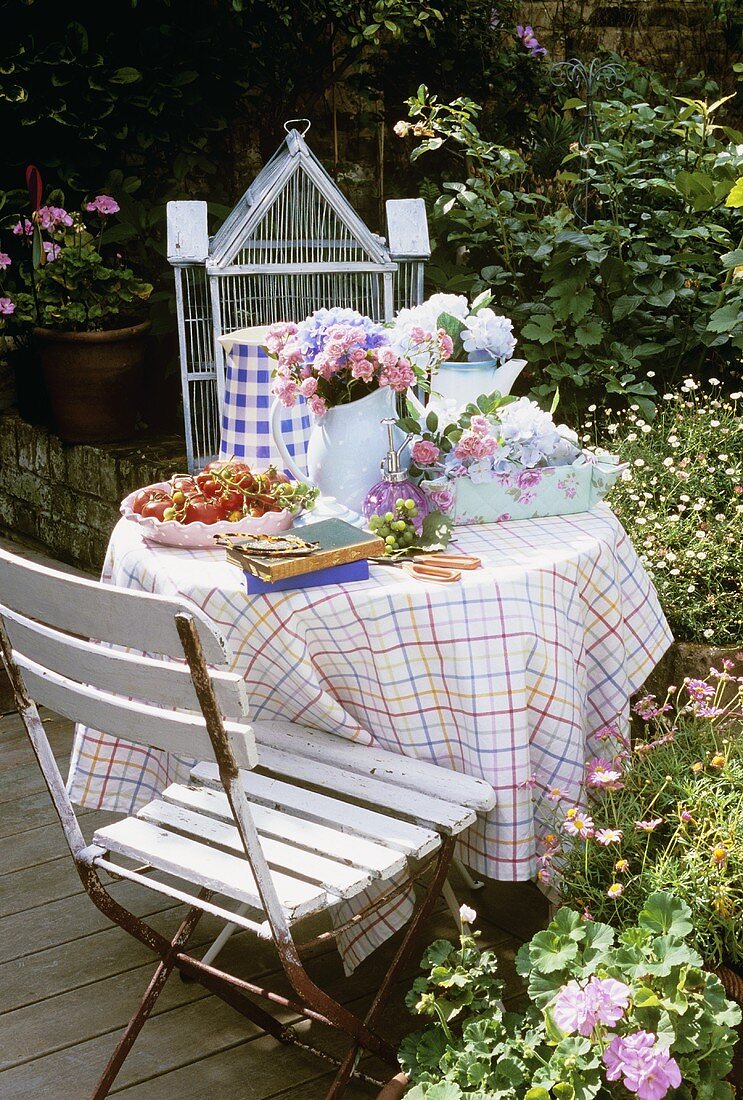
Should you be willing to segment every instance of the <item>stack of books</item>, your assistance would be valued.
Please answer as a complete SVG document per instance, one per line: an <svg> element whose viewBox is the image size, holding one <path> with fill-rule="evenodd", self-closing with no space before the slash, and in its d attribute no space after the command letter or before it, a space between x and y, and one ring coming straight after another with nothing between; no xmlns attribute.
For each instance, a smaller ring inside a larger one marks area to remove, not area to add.
<svg viewBox="0 0 743 1100"><path fill-rule="evenodd" d="M244 571L248 594L267 593L369 579L368 559L382 555L385 547L382 538L363 531L340 519L328 519L304 526L293 532L287 532L288 541L297 538L313 547L311 552L292 553L291 544L282 549L282 535L270 540L280 551L260 553L261 538L253 536L220 536L219 541L227 546L227 559Z"/></svg>

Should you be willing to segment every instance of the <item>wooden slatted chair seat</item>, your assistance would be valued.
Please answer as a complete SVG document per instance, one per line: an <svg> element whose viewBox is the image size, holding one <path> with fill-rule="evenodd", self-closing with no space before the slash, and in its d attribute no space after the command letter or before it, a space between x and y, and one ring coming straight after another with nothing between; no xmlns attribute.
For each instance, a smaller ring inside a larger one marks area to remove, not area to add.
<svg viewBox="0 0 743 1100"><path fill-rule="evenodd" d="M348 1033L353 1042L326 1097L340 1097L353 1072L359 1046L395 1063L395 1051L374 1028L419 929L445 885L457 837L496 802L490 785L442 768L281 721L249 723L244 682L229 670L228 656L208 617L188 602L102 585L43 568L0 550L0 645L19 709L52 796L80 877L97 907L160 956L158 969L93 1093L95 1100L107 1096L117 1073L173 968L195 979L284 1043L308 1044L254 1002L255 994ZM305 971L291 930L300 921L352 899L376 883L398 892L426 867L434 868L428 891L417 906L397 954L365 1018L359 1018L319 988ZM38 714L36 703L106 733L198 761L189 784L174 783L136 813L97 830L89 843L83 837ZM184 948L204 911L272 940L298 1000L288 1000L191 957ZM113 899L99 875L101 870L134 881L189 906L176 936L170 941Z"/></svg>

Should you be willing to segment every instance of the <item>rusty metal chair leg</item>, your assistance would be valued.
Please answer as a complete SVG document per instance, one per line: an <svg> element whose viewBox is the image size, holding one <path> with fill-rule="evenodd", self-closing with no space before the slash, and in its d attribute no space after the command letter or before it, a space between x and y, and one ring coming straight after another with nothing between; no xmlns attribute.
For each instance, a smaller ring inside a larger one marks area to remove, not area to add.
<svg viewBox="0 0 743 1100"><path fill-rule="evenodd" d="M186 915L168 949L158 965L140 1003L109 1060L90 1100L102 1100L107 1096L114 1081L143 1026L150 1014L163 988L175 965L177 954L190 938L203 913L201 909L193 908Z"/></svg>
<svg viewBox="0 0 743 1100"><path fill-rule="evenodd" d="M366 1027L372 1028L390 996L396 979L414 947L417 936L439 897L447 878L456 845L456 837L447 837L443 842L439 857L427 893L418 906L412 916L403 939L388 971L363 1021ZM359 1041L355 1041L347 1053L324 1100L340 1100L353 1074L359 1055Z"/></svg>

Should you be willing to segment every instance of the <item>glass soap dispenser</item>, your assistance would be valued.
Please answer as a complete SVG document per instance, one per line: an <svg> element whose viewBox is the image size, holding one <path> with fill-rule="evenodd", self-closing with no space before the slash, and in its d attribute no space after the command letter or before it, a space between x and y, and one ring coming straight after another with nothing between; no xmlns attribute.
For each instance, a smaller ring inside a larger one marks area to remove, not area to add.
<svg viewBox="0 0 743 1100"><path fill-rule="evenodd" d="M391 416L380 421L387 428L388 440L388 451L381 465L382 479L367 492L362 508L364 517L368 519L372 514L383 515L390 513L395 514L397 500L413 500L417 509L417 515L412 521L419 534L423 521L428 512L427 498L423 491L409 479L407 471L401 467L401 454L413 437L409 434L396 449L393 433L396 421Z"/></svg>

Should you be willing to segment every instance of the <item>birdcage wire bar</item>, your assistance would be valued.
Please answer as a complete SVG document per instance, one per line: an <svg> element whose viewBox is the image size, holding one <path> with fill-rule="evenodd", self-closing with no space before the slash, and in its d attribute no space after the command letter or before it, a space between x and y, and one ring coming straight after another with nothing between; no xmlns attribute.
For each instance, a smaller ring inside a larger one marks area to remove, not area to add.
<svg viewBox="0 0 743 1100"><path fill-rule="evenodd" d="M219 338L229 331L287 320L299 321L320 307L353 308L377 321L390 320L399 308L421 303L425 255L392 255L384 239L366 227L296 130L288 130L287 137L213 237L207 239L205 204L184 204L180 207L203 206L203 241L179 252L179 243L168 250L175 275L187 459L191 471L200 468L219 451L220 415L224 397L224 354Z"/></svg>

